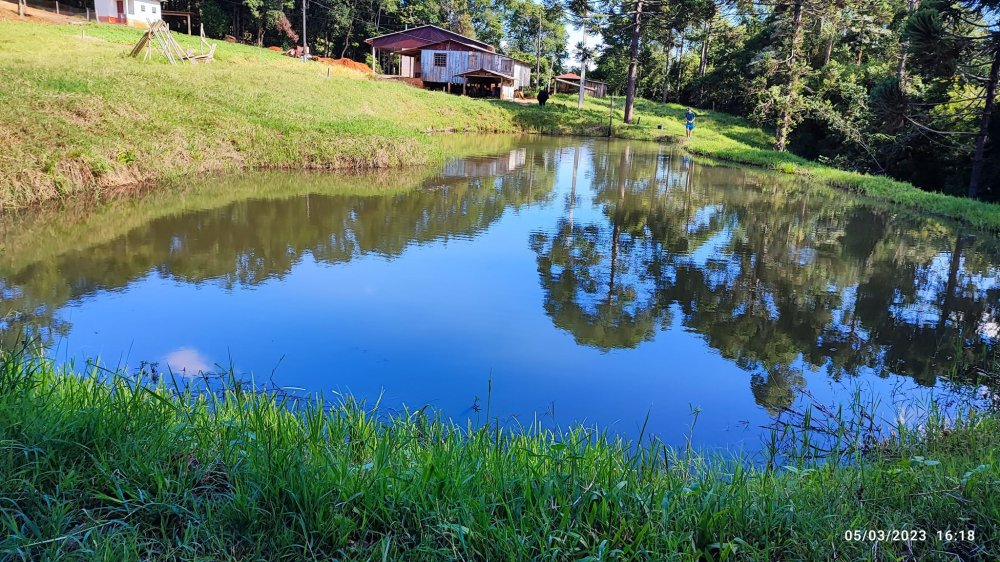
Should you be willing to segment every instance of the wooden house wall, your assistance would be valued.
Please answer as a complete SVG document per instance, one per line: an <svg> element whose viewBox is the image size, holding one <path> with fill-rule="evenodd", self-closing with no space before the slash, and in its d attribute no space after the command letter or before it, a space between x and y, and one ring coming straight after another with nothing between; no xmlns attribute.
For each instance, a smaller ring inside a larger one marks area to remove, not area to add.
<svg viewBox="0 0 1000 562"><path fill-rule="evenodd" d="M529 65L519 61L514 61L514 66L515 90L520 89L527 89L530 85L531 70Z"/></svg>
<svg viewBox="0 0 1000 562"><path fill-rule="evenodd" d="M416 57L408 56L400 56L400 65L399 76L412 78L417 76L420 70L420 62Z"/></svg>
<svg viewBox="0 0 1000 562"><path fill-rule="evenodd" d="M434 50L422 50L420 64L420 77L425 82L464 84L465 78L457 75L472 70L484 69L515 76L514 90L527 86L530 81L530 68L525 64L501 55L476 51ZM435 54L446 54L446 66L442 67L434 65ZM470 65L470 54L474 60ZM504 61L509 61L505 66Z"/></svg>

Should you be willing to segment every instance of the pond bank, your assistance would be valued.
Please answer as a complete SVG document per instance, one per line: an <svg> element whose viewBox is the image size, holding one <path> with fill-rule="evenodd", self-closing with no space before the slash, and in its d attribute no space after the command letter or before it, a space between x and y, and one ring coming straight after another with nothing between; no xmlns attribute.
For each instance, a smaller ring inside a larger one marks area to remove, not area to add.
<svg viewBox="0 0 1000 562"><path fill-rule="evenodd" d="M169 384L138 386L119 373L94 372L86 379L27 352L6 350L0 357L0 438L5 444L0 460L4 534L0 554L37 560L65 560L121 557L132 559L403 559L664 559L671 557L744 560L865 558L877 547L887 558L996 559L1000 556L999 422L992 415L971 415L951 424L932 417L921 431L906 430L849 463L808 464L793 458L776 470L756 467L741 457L671 449L654 440L639 447L577 426L560 435L534 430L510 432L451 425L425 410L388 417L351 401L335 405L236 390L197 396L167 391ZM915 541L856 539L846 532L895 529L918 532Z"/></svg>
<svg viewBox="0 0 1000 562"><path fill-rule="evenodd" d="M610 101L589 99L583 111L577 112L573 96L555 95L547 108L506 102L489 103L367 78L363 73L316 63L305 64L264 49L220 42L213 65L178 67L126 58L123 53L138 39L139 31L110 25L64 26L0 21L10 47L0 66L8 90L0 99L8 109L0 134L15 140L0 163L0 210L22 207L80 192L96 197L144 183L182 181L191 174L252 169L359 169L428 164L456 154L435 132L578 134L601 137L608 134ZM682 143L687 151L715 159L775 169L964 222L976 228L1000 232L1000 206L920 190L904 182L837 169L771 150L772 136L737 117L701 110L695 138ZM611 134L621 138L676 141L683 138L683 106L638 100L638 125L623 125L616 109ZM68 56L38 58L32 54L40 48ZM185 47L198 48L197 40L179 35ZM276 78L284 88L271 87Z"/></svg>

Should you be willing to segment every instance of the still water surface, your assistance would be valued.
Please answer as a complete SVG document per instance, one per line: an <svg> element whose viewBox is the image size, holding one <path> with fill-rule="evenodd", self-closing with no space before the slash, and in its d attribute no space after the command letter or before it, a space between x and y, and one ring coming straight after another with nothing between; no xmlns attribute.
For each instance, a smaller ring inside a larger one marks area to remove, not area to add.
<svg viewBox="0 0 1000 562"><path fill-rule="evenodd" d="M491 414L528 423L536 416L552 426L582 420L634 437L649 412L649 430L676 444L689 430L692 408L701 409L694 437L702 446L757 447L759 427L807 391L823 402L843 399L859 384L879 395L924 398L931 392L983 392L977 367L988 367L1000 330L1000 240L896 209L876 208L848 195L801 185L793 178L737 168L707 166L660 145L595 140L511 138L492 141L491 155L456 159L436 168L350 175L265 173L218 179L191 188L100 208L68 226L41 218L5 225L0 268L0 336L9 341L24 333L39 336L59 359L98 357L106 364L136 367L143 360L189 375L232 367L245 376L312 391L352 393L392 408L430 404L456 419L482 419L492 377Z"/></svg>

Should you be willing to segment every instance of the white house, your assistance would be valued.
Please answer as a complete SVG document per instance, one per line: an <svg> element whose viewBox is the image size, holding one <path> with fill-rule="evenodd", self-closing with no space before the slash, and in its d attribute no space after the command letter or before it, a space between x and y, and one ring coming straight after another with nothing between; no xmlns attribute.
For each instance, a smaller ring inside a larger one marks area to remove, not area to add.
<svg viewBox="0 0 1000 562"><path fill-rule="evenodd" d="M162 17L161 0L95 0L95 11L99 21L107 23L116 23L129 25L135 27L145 28Z"/></svg>

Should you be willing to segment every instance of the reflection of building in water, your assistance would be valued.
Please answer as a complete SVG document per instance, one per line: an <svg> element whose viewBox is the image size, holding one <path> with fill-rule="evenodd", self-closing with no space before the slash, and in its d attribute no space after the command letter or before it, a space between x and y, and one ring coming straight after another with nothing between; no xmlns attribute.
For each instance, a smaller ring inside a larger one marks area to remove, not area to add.
<svg viewBox="0 0 1000 562"><path fill-rule="evenodd" d="M441 177L459 177L463 178L496 176L505 175L518 169L525 165L527 157L527 152L525 148L511 150L508 154L492 157L477 157L456 159L446 163L442 172Z"/></svg>

